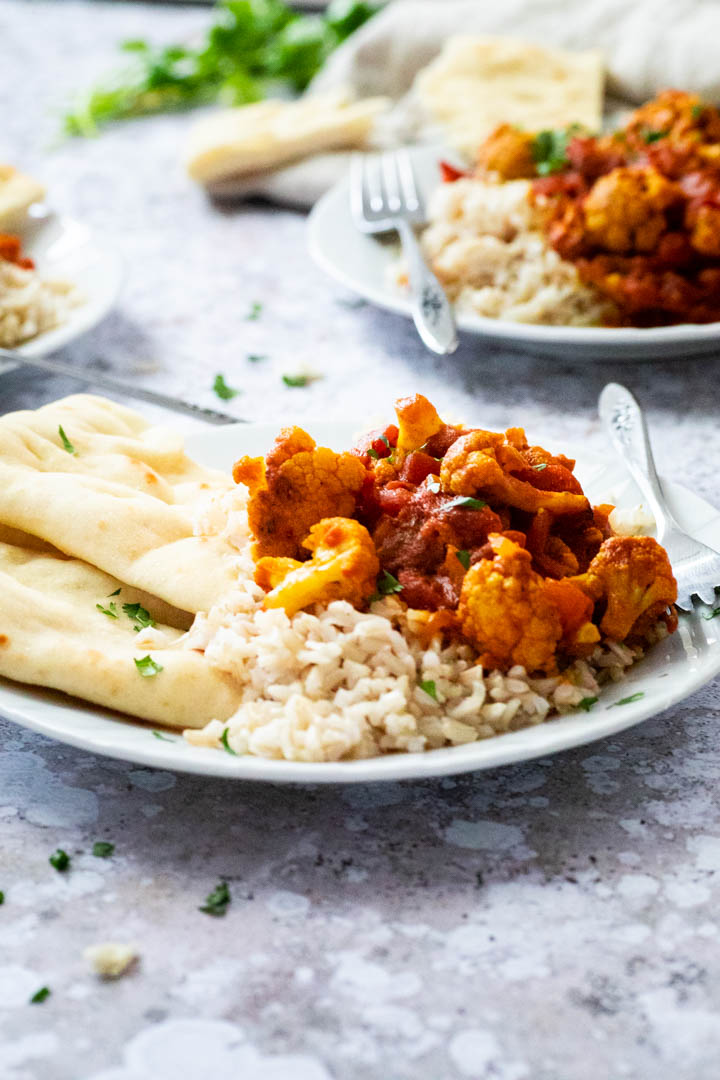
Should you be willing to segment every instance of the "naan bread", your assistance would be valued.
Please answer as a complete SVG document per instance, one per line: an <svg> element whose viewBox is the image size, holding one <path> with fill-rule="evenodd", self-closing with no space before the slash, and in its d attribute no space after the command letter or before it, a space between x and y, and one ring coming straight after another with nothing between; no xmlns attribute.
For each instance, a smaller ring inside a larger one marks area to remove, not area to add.
<svg viewBox="0 0 720 1080"><path fill-rule="evenodd" d="M14 167L7 165L0 165L0 232L13 232L22 226L25 221L28 208L32 203L42 200L45 194L45 189L39 182L30 177L19 172Z"/></svg>
<svg viewBox="0 0 720 1080"><path fill-rule="evenodd" d="M269 170L323 151L363 147L375 118L388 107L387 99L375 98L349 103L336 93L291 102L272 100L212 113L200 120L191 131L187 156L187 170L192 179L207 185Z"/></svg>
<svg viewBox="0 0 720 1080"><path fill-rule="evenodd" d="M469 158L473 157L479 143L499 124L510 123L528 131L565 127L576 122L592 130L598 130L601 122L603 98L603 56L597 51L571 52L528 44L513 38L460 36L448 39L440 54L415 80L415 90L422 106L450 143Z"/></svg>
<svg viewBox="0 0 720 1080"><path fill-rule="evenodd" d="M0 543L0 677L59 690L93 703L171 727L201 727L212 719L227 720L238 707L239 699L229 677L210 666L199 652L174 646L188 618L159 601L78 560ZM122 611L122 604L140 602L157 621L156 629L135 633L131 619ZM141 675L133 661L149 655L163 670L149 677ZM119 617L113 618L96 609L99 602L106 609L112 601ZM119 596L109 596L120 588Z"/></svg>
<svg viewBox="0 0 720 1080"><path fill-rule="evenodd" d="M149 425L141 416L108 400L79 394L30 412L19 412L0 417L0 525L8 539L16 541L24 532L184 611L208 610L233 585L237 551L221 536L193 536L194 518L207 498L234 490L231 476L199 466L185 455L181 436ZM60 426L76 453L64 450Z"/></svg>

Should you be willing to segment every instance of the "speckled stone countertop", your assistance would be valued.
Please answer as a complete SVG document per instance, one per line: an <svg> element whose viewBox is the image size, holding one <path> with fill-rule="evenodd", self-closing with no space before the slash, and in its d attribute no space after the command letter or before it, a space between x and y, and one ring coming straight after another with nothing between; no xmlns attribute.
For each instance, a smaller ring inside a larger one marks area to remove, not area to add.
<svg viewBox="0 0 720 1080"><path fill-rule="evenodd" d="M450 780L337 789L248 785L175 775L90 756L0 722L0 1070L2 1080L437 1080L470 1077L491 1080L717 1080L720 1055L720 793L718 684L650 722L608 741L530 764ZM258 205L220 212L184 179L178 159L187 118L162 118L119 128L94 141L57 144L58 115L71 94L108 69L117 39L140 36L175 40L207 22L207 11L117 5L0 3L0 160L11 160L46 179L56 208L88 221L128 262L128 284L115 314L62 358L217 405L210 388L216 371L245 392L226 406L241 416L271 420L388 411L394 396L422 389L446 413L494 426L523 420L533 437L608 452L595 419L596 394L608 378L622 379L640 394L649 408L662 468L719 505L718 359L672 363L575 367L497 352L467 342L449 363L427 355L404 320L356 304L307 262L304 217ZM142 958L135 971L115 983L101 983L87 970L82 949L107 939L136 942ZM0 410L34 406L78 387L17 370L0 377ZM234 898L225 918L205 916L197 908L222 876ZM287 389L279 377L306 365L326 377L306 389ZM70 872L58 874L47 861L58 845L73 856ZM102 838L117 845L112 859L93 858L92 843ZM243 319L253 301L264 304L260 320ZM53 991L43 1004L27 1002L45 984Z"/></svg>

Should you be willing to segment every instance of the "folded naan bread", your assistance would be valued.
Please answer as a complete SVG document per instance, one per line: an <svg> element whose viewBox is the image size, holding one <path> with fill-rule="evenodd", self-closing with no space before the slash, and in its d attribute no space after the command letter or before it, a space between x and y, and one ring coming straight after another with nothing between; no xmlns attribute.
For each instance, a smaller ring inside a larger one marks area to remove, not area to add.
<svg viewBox="0 0 720 1080"><path fill-rule="evenodd" d="M186 614L82 562L51 551L37 551L0 542L0 676L65 692L93 703L174 728L200 727L212 719L227 719L240 704L229 677L210 666L200 652L173 646L189 622ZM141 603L156 621L156 628L135 632L133 620L121 609L123 604ZM161 670L144 677L134 662L148 656ZM101 612L97 604L118 617Z"/></svg>
<svg viewBox="0 0 720 1080"><path fill-rule="evenodd" d="M209 497L234 490L231 476L195 464L184 452L182 437L163 428L151 427L140 415L108 400L78 394L33 411L12 413L0 418L0 527L6 539L23 544L23 534L28 534L186 612L208 610L234 582L237 552L223 536L194 536L194 521Z"/></svg>

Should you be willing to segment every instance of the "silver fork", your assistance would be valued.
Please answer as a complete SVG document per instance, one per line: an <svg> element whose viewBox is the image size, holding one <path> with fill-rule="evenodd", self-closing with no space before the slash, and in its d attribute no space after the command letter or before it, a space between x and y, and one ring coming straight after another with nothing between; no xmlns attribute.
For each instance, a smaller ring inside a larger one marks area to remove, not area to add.
<svg viewBox="0 0 720 1080"><path fill-rule="evenodd" d="M609 383L603 390L599 399L599 413L604 426L618 452L646 499L655 517L658 540L667 550L678 585L677 606L685 611L692 611L694 596L704 604L713 605L716 599L716 590L720 588L720 554L692 537L679 525L667 505L661 483L656 470L644 415L638 402L631 392L621 384Z"/></svg>
<svg viewBox="0 0 720 1080"><path fill-rule="evenodd" d="M358 229L369 234L379 234L397 230L408 266L413 320L423 342L433 352L444 356L454 352L458 343L454 315L450 304L438 280L426 264L413 227L424 224L426 219L423 201L416 182L410 156L405 149L378 155L355 155L351 166L350 189L351 213Z"/></svg>

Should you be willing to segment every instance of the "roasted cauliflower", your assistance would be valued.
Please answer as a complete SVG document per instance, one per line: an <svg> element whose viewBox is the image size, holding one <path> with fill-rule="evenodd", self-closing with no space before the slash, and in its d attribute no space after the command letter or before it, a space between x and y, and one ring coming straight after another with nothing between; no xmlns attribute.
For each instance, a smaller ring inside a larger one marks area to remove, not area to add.
<svg viewBox="0 0 720 1080"><path fill-rule="evenodd" d="M445 427L433 405L421 393L413 396L400 399L396 402L395 409L397 417L399 433L396 447L404 454L420 449L431 437Z"/></svg>
<svg viewBox="0 0 720 1080"><path fill-rule="evenodd" d="M605 540L586 573L567 580L581 588L593 602L606 605L599 625L603 634L617 641L641 637L677 600L677 587L667 554L657 541L649 537L612 537Z"/></svg>
<svg viewBox="0 0 720 1080"><path fill-rule="evenodd" d="M586 198L582 208L586 239L592 245L616 253L653 251L668 227L666 211L682 197L677 185L650 166L640 167L618 167L596 180Z"/></svg>
<svg viewBox="0 0 720 1080"><path fill-rule="evenodd" d="M493 131L480 146L476 161L477 171L480 175L493 174L504 180L511 180L536 177L537 171L533 149L535 138L533 134L521 131L509 124L502 124Z"/></svg>
<svg viewBox="0 0 720 1080"><path fill-rule="evenodd" d="M548 596L543 578L531 569L531 554L501 534L494 534L489 538L495 555L492 560L481 560L470 567L464 578L458 610L458 616L463 634L478 650L481 662L485 667L505 669L517 664L523 665L529 672L554 672L556 668L555 652L564 631L557 607Z"/></svg>
<svg viewBox="0 0 720 1080"><path fill-rule="evenodd" d="M302 546L312 553L309 561L302 562L286 557L263 557L256 564L255 581L268 592L264 602L267 608L283 608L289 616L315 603L329 603L334 600L345 600L360 608L374 592L380 567L374 544L367 530L357 521L343 517L331 517L314 524Z"/></svg>
<svg viewBox="0 0 720 1080"><path fill-rule="evenodd" d="M248 519L254 542L253 553L255 560L267 556L283 556L297 559L304 556L302 542L314 524L326 518L352 516L366 475L366 470L359 458L348 453L337 453L327 448L317 447L313 439L299 427L283 429L267 459L243 457L233 467L234 482L245 484L249 490Z"/></svg>

